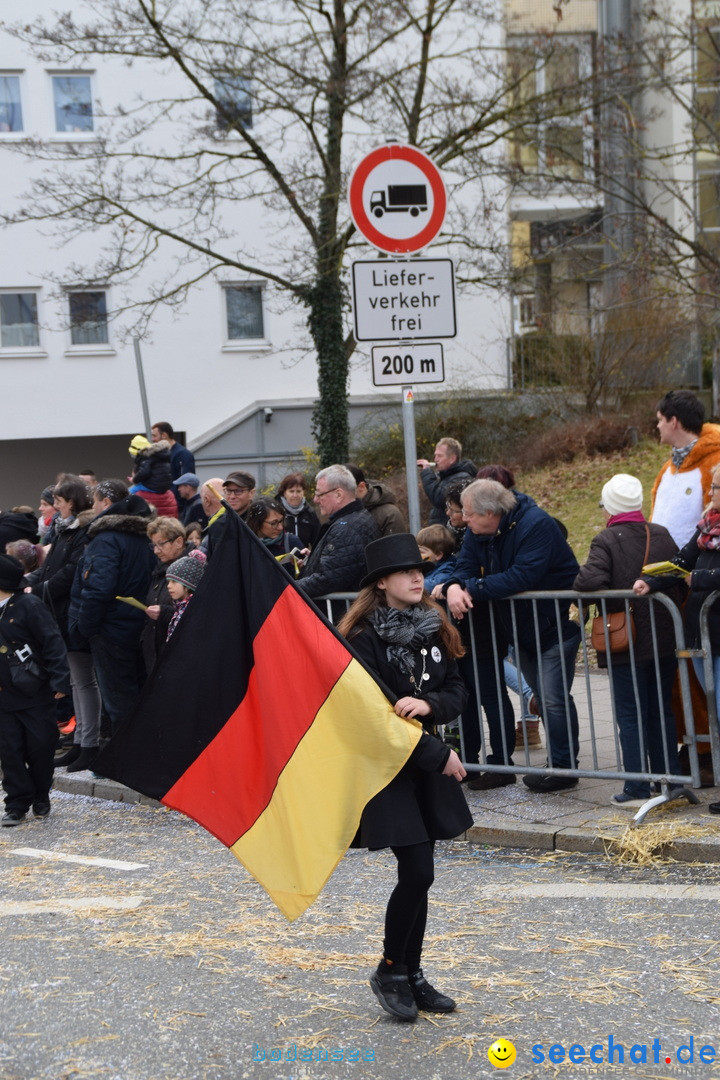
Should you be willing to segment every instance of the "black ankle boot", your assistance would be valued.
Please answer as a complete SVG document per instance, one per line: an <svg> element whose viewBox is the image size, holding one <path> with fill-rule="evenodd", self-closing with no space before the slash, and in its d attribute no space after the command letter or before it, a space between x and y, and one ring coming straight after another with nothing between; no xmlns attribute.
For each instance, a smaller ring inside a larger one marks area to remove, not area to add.
<svg viewBox="0 0 720 1080"><path fill-rule="evenodd" d="M57 767L69 765L76 761L80 756L81 752L81 748L79 744L73 744L70 749L60 756L54 759L54 766Z"/></svg>
<svg viewBox="0 0 720 1080"><path fill-rule="evenodd" d="M439 992L425 979L422 969L418 969L415 973L411 974L408 979L410 988L415 1002L419 1010L445 1013L454 1011L457 1003L451 998Z"/></svg>
<svg viewBox="0 0 720 1080"><path fill-rule="evenodd" d="M408 981L407 968L403 965L388 965L383 959L370 979L370 985L382 1008L397 1019L408 1022L416 1020L418 1013L418 1008L416 1004Z"/></svg>
<svg viewBox="0 0 720 1080"><path fill-rule="evenodd" d="M98 747L82 747L76 760L68 766L67 771L69 773L83 771L91 769L98 754Z"/></svg>

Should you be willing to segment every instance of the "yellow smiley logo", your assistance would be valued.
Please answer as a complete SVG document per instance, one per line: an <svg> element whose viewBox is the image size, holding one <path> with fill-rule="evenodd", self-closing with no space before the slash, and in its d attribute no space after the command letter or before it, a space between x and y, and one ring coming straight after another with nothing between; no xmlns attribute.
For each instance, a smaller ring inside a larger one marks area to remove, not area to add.
<svg viewBox="0 0 720 1080"><path fill-rule="evenodd" d="M513 1044L506 1039L500 1038L495 1041L489 1048L487 1053L490 1063L497 1068L508 1068L516 1059L516 1050Z"/></svg>

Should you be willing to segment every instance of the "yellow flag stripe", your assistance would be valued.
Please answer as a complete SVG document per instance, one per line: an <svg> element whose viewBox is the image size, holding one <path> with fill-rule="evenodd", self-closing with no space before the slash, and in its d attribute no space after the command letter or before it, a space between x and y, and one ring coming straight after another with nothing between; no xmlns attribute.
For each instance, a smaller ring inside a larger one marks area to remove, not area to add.
<svg viewBox="0 0 720 1080"><path fill-rule="evenodd" d="M261 884L290 921L296 918L314 901L355 835L363 808L369 800L390 782L407 760L423 732L420 723L399 718L366 670L354 658L323 704L314 721L283 770L269 804L252 826L230 849Z"/></svg>

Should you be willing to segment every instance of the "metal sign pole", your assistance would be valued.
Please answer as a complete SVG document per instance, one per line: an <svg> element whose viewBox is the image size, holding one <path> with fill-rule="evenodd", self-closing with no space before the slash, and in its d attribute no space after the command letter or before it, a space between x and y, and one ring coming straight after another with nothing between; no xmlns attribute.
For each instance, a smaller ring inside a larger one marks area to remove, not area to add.
<svg viewBox="0 0 720 1080"><path fill-rule="evenodd" d="M140 338L135 337L133 341L137 370L140 393L146 432L146 437L151 441L151 424L149 410L140 345Z"/></svg>
<svg viewBox="0 0 720 1080"><path fill-rule="evenodd" d="M404 440L407 489L408 499L408 514L410 531L416 535L420 528L420 508L417 478L417 452L414 409L414 394L411 386L402 386L402 413Z"/></svg>

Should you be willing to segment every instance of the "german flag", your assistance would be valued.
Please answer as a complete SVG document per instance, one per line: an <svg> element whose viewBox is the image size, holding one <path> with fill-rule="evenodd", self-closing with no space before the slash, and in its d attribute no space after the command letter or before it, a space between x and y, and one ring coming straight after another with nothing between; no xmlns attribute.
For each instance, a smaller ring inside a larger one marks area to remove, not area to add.
<svg viewBox="0 0 720 1080"><path fill-rule="evenodd" d="M226 527L200 584L146 686L139 707L99 756L98 771L191 817L229 847L290 921L314 901L352 840L365 804L395 776L413 751L422 731L420 724L398 718L380 687L347 645L234 512L228 510Z"/></svg>

